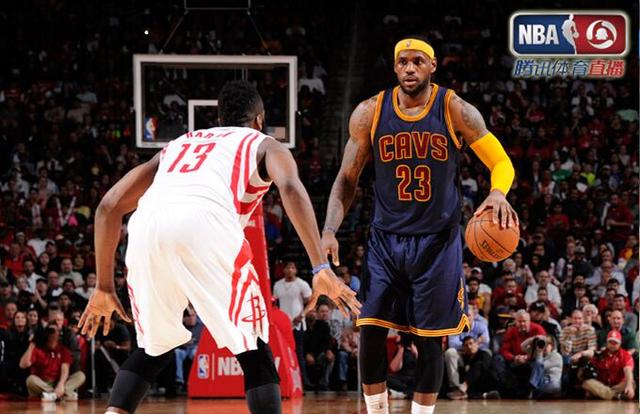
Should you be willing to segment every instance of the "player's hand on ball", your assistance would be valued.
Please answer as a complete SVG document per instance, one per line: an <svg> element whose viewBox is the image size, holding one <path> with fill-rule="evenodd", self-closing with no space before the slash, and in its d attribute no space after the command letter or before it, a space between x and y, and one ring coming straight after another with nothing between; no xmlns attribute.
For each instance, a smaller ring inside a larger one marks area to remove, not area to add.
<svg viewBox="0 0 640 414"><path fill-rule="evenodd" d="M519 220L517 214L507 200L504 194L497 190L493 190L475 212L473 216L479 216L484 211L491 208L493 213L492 215L493 223L496 224L500 223L501 228L518 227L519 225Z"/></svg>
<svg viewBox="0 0 640 414"><path fill-rule="evenodd" d="M312 283L312 287L313 293L304 311L305 315L316 306L317 300L321 295L325 295L333 301L341 312L348 318L350 310L355 316L360 314L361 303L356 298L356 293L346 285L342 279L338 278L331 269L323 269L314 276Z"/></svg>
<svg viewBox="0 0 640 414"><path fill-rule="evenodd" d="M102 319L104 318L103 333L106 337L110 329L112 313L115 311L123 320L130 323L131 319L127 315L115 292L106 292L102 290L96 289L92 295L86 308L82 315L78 324L82 334L86 334L91 338L95 336Z"/></svg>
<svg viewBox="0 0 640 414"><path fill-rule="evenodd" d="M339 266L339 243L334 232L332 231L325 230L322 235L321 244L323 250L327 256L327 258L331 256L332 263L336 266Z"/></svg>

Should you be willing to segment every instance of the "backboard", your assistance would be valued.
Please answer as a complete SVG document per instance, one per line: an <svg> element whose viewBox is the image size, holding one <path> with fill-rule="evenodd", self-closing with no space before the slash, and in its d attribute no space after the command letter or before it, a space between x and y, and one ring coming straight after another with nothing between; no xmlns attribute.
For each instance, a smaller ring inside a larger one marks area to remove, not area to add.
<svg viewBox="0 0 640 414"><path fill-rule="evenodd" d="M217 126L217 95L227 81L243 79L254 83L264 100L266 113L266 126L264 132L281 141L290 148L294 147L296 130L295 119L297 108L297 58L292 56L178 55L155 55L135 54L134 59L134 104L136 127L136 147L141 148L161 148L169 141L191 130Z"/></svg>

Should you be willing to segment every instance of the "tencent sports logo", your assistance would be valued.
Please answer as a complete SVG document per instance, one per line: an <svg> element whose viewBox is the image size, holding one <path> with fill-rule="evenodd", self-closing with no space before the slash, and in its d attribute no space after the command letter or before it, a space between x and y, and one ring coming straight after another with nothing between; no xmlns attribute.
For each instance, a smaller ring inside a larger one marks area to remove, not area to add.
<svg viewBox="0 0 640 414"><path fill-rule="evenodd" d="M555 56L572 57L587 57L591 56L608 57L620 57L627 54L630 46L629 36L630 32L629 19L625 13L617 11L573 11L542 12L538 11L520 11L511 16L509 29L510 45L511 52L516 56L522 57L526 56L547 57Z"/></svg>

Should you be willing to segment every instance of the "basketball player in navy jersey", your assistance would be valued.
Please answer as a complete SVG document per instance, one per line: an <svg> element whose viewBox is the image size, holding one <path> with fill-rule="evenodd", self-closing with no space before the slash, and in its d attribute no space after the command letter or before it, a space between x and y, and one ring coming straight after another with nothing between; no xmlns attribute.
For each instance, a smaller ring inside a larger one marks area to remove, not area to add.
<svg viewBox="0 0 640 414"><path fill-rule="evenodd" d="M450 90L430 82L438 64L433 49L424 38L412 37L398 42L395 48L394 68L399 84L359 104L351 115L349 127L350 137L345 149L341 167L331 192L323 235L323 248L338 265L338 242L335 235L352 202L360 175L368 159L373 158L375 177L374 183L375 203L366 258L366 270L360 293L364 303L357 324L361 327L360 362L367 412L388 413L386 382L387 367L385 342L389 328L412 333L419 351L416 384L411 414L432 413L443 376L442 337L458 334L469 329L471 324L466 314L466 297L462 263L462 245L459 227L461 219L461 201L458 174L462 148L467 144L491 171L491 192L475 214L491 208L493 221L504 227L518 226L517 216L505 197L514 177L513 166L499 141L487 129L479 111Z"/></svg>

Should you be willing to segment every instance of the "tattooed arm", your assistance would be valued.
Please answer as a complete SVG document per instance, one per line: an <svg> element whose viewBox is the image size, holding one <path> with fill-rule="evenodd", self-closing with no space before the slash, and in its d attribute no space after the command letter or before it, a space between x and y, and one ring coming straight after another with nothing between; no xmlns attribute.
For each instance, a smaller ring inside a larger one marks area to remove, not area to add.
<svg viewBox="0 0 640 414"><path fill-rule="evenodd" d="M461 98L454 94L451 99L450 104L450 108L452 117L452 121L454 129L465 141L469 145L470 145L489 132L482 116L478 109Z"/></svg>
<svg viewBox="0 0 640 414"><path fill-rule="evenodd" d="M464 140L491 171L491 180L492 188L490 194L475 212L476 217L487 209L491 209L493 222L497 224L499 222L502 228L518 226L518 216L506 199L506 193L510 187L514 177L514 172L512 164L502 146L494 135L489 132L482 116L476 107L468 103L456 95L451 98L450 106L453 128Z"/></svg>
<svg viewBox="0 0 640 414"><path fill-rule="evenodd" d="M334 265L340 264L338 255L339 245L335 235L352 203L360 175L371 153L371 129L375 110L376 96L360 103L352 113L349 123L349 129L350 137L346 145L341 166L332 188L330 195L322 240L323 248L326 254L331 254Z"/></svg>

